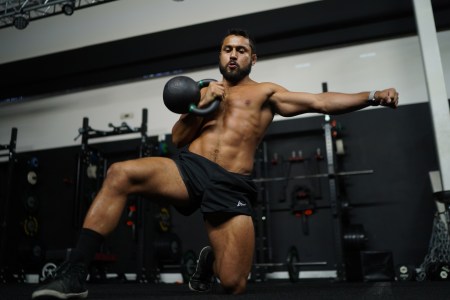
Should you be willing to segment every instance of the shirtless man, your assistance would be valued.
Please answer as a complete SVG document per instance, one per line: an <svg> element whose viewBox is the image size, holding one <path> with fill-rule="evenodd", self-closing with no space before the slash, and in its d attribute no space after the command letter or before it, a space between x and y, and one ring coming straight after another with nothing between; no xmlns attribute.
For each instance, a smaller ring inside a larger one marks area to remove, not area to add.
<svg viewBox="0 0 450 300"><path fill-rule="evenodd" d="M398 93L392 88L378 91L349 94L328 92L316 94L289 91L281 86L268 82L258 83L249 78L249 74L257 59L253 42L244 30L230 30L223 40L219 54L219 63L222 81L210 83L208 87L202 89L199 107L205 107L218 97L222 100L218 111L206 117L189 114L183 114L173 127L172 136L174 144L181 149L179 155L173 159L161 157L150 157L116 163L110 167L103 185L87 213L77 246L67 261L59 267L56 280L34 291L32 298L43 296L61 298L69 296L81 298L88 297L85 282L87 273L86 269L103 240L117 225L130 194L141 194L150 199L164 199L180 212L188 216L199 208L204 216L206 229L211 245L202 249L196 271L189 283L191 289L197 291L209 291L214 276L220 279L220 283L226 293L239 294L244 292L251 268L255 242L251 205L256 196L256 189L251 177L255 151L275 114L289 117L308 112L315 112L327 114L338 114L357 110L372 105L381 105L396 108L398 104Z"/></svg>

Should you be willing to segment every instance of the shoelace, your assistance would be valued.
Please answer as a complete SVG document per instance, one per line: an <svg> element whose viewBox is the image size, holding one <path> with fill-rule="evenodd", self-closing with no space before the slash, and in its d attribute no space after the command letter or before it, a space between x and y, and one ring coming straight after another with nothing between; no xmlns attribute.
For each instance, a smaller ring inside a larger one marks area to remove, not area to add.
<svg viewBox="0 0 450 300"><path fill-rule="evenodd" d="M59 266L55 271L54 279L62 279L63 277L71 279L79 279L79 273L83 274L83 276L86 276L86 271L83 266L82 266L78 264L72 264L68 262L65 262Z"/></svg>

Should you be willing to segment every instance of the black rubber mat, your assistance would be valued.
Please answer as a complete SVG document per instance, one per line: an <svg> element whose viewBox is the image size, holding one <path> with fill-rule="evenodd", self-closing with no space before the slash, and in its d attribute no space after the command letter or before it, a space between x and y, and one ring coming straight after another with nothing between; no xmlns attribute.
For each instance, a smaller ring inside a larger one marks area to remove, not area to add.
<svg viewBox="0 0 450 300"><path fill-rule="evenodd" d="M429 281L421 282L406 282L342 283L322 281L292 283L284 281L267 281L269 282L249 283L246 293L237 297L239 299L252 299L256 300L269 299L280 299L284 300L295 299L305 299L309 300L324 299L343 299L362 300L381 299L385 300L394 299L450 299L450 282ZM88 299L128 300L169 299L229 299L229 295L224 295L221 289L217 284L212 292L200 294L190 291L186 284L168 284L108 283L88 284L89 292ZM31 294L37 286L36 284L0 284L0 299L10 300L31 299Z"/></svg>

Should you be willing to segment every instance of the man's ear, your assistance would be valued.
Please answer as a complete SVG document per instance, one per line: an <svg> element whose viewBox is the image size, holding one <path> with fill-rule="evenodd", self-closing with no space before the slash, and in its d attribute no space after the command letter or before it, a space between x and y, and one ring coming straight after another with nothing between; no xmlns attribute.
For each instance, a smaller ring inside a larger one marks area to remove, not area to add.
<svg viewBox="0 0 450 300"><path fill-rule="evenodd" d="M256 65L255 64L257 60L257 55L256 54L252 54L252 65Z"/></svg>

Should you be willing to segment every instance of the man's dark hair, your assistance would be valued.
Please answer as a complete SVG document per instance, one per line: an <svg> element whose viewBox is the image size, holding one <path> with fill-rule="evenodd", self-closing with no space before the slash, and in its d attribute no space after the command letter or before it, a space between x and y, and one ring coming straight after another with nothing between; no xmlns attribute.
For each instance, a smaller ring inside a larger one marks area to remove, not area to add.
<svg viewBox="0 0 450 300"><path fill-rule="evenodd" d="M224 41L226 37L232 35L241 36L248 39L252 52L252 53L256 53L256 49L254 40L251 36L246 30L237 28L231 28L233 29L229 29L227 33L222 40L221 46L223 45L223 41Z"/></svg>

